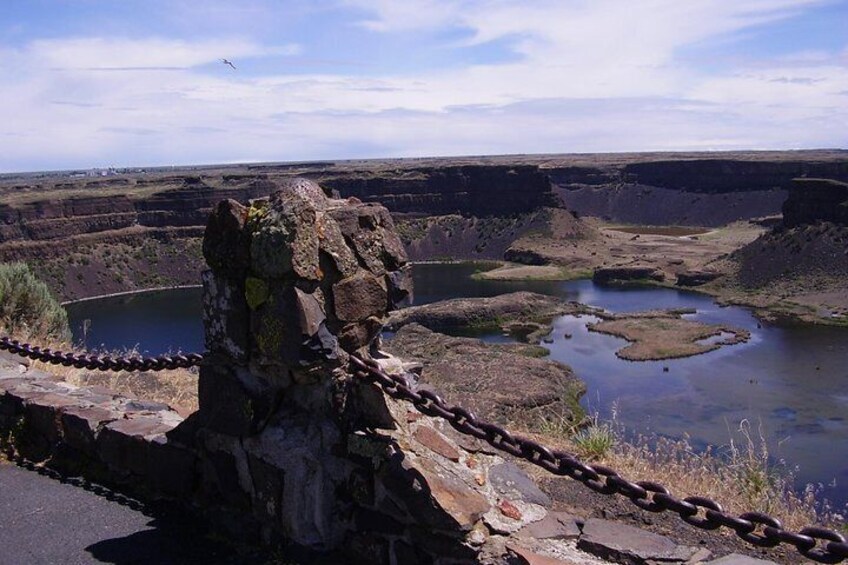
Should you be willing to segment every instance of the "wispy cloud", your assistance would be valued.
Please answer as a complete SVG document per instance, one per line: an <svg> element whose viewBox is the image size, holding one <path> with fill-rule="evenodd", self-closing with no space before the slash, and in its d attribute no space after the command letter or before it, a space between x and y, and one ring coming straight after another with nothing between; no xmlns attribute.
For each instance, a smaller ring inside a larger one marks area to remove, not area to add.
<svg viewBox="0 0 848 565"><path fill-rule="evenodd" d="M155 38L141 39L94 37L82 38L39 40L28 44L22 54L30 60L53 69L112 70L179 70L219 61L224 56L232 58L248 58L274 55L289 56L300 54L302 48L296 44L277 46L264 46L248 40L226 39L193 42L173 39Z"/></svg>
<svg viewBox="0 0 848 565"><path fill-rule="evenodd" d="M710 66L710 44L732 44L744 35L828 3L821 0L646 0L635 5L632 1L486 0L343 0L339 3L294 3L298 10L328 19L343 18L334 30L377 45L400 45L414 61L416 44L459 54L496 45L505 53L480 63L456 64L422 70L413 64L385 71L378 59L359 56L356 47L331 34L275 35L279 42L233 32L228 17L282 22L289 14L274 2L255 0L244 7L219 0L201 24L228 30L196 39L181 37L76 36L35 39L0 48L0 63L5 79L0 85L0 121L6 131L27 132L25 138L0 145L0 170L65 166L229 161L243 157L257 160L533 152L807 147L844 145L848 128L848 45L835 51L798 44L796 52L773 57L746 54ZM188 2L177 2L172 19L188 18ZM237 73L220 63L224 57L237 63ZM698 47L699 60L687 50Z"/></svg>

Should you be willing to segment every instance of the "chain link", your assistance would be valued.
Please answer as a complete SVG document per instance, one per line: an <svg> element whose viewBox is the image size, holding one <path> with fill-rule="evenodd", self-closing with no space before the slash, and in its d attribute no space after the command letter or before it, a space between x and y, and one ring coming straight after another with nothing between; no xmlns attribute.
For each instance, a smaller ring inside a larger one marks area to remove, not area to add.
<svg viewBox="0 0 848 565"><path fill-rule="evenodd" d="M780 521L764 513L749 512L736 516L725 512L720 504L708 498L696 496L678 499L660 484L648 481L631 482L623 478L611 468L596 464L583 463L573 455L562 451L554 451L533 440L514 435L500 426L477 419L471 411L458 406L449 406L434 392L427 390L414 390L403 376L386 374L376 361L350 356L355 376L377 384L393 398L409 401L422 413L444 419L459 432L485 441L495 448L528 461L556 475L571 477L596 492L609 495L620 494L642 509L652 512L674 511L688 524L707 530L714 530L723 527L733 530L742 540L759 547L773 547L783 543L794 546L804 557L820 563L839 563L848 558L848 545L844 536L834 531L818 527L805 528L796 533L784 529Z"/></svg>
<svg viewBox="0 0 848 565"><path fill-rule="evenodd" d="M126 357L120 356L116 358L86 354L77 354L70 352L53 351L49 348L40 348L3 335L0 339L0 350L5 350L17 355L52 364L91 370L110 371L128 371L132 372L170 370L180 368L189 368L199 365L203 358L203 354L195 353L168 356L164 355L156 357Z"/></svg>

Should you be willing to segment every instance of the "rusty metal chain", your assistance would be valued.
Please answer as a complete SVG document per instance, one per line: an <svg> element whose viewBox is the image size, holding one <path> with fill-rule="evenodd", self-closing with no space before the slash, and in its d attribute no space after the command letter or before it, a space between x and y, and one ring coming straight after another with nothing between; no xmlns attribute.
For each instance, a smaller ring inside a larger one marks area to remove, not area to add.
<svg viewBox="0 0 848 565"><path fill-rule="evenodd" d="M3 335L0 339L0 350L5 350L24 357L52 364L83 369L106 371L154 371L167 370L197 366L203 358L202 354L196 353L182 354L170 356L164 355L156 357L120 357L101 356L89 354L78 354L71 352L54 351L49 348L43 348L24 343Z"/></svg>
<svg viewBox="0 0 848 565"><path fill-rule="evenodd" d="M832 530L819 527L808 527L796 532L785 530L779 520L764 513L747 512L738 516L725 512L720 504L708 498L695 496L678 499L666 487L651 481L628 481L611 468L602 465L583 463L572 454L551 449L531 439L514 435L500 426L479 420L467 409L457 406L450 406L437 394L428 390L416 390L403 376L386 374L375 361L366 361L351 355L354 375L379 385L384 392L395 399L408 401L423 414L444 419L457 431L484 441L495 448L528 461L556 475L571 477L596 492L609 495L620 494L641 509L652 512L675 511L686 523L705 530L714 530L723 527L731 529L743 540L759 547L774 547L782 543L794 546L804 557L822 563L839 563L848 558L848 542L844 536ZM0 336L0 350L56 365L106 371L155 371L198 366L203 359L203 354L193 353L182 355L151 357L112 357L56 351L20 342L5 336Z"/></svg>
<svg viewBox="0 0 848 565"><path fill-rule="evenodd" d="M737 516L724 511L721 505L706 497L693 496L680 499L674 496L662 485L649 481L629 482L612 469L601 465L583 463L572 454L551 449L533 440L514 435L500 426L479 420L468 409L449 405L432 391L414 389L403 376L386 374L375 361L367 361L351 355L351 362L354 375L380 386L384 392L393 398L411 402L416 409L426 415L443 418L459 432L479 439L502 451L526 460L556 475L571 477L596 492L609 495L620 494L642 509L651 512L673 511L688 524L706 530L715 530L723 527L733 530L742 540L759 547L774 547L782 543L794 546L802 556L820 563L839 563L848 558L848 543L843 535L831 530L819 527L808 527L796 532L785 530L778 519L759 512L747 512Z"/></svg>

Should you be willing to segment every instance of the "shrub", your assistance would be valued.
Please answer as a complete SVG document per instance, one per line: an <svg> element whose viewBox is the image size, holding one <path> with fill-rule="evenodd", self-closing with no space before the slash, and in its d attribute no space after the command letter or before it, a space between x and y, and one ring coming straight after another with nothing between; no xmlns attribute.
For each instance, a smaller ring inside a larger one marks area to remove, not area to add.
<svg viewBox="0 0 848 565"><path fill-rule="evenodd" d="M590 461L599 460L605 458L616 445L616 440L615 433L609 425L603 424L595 423L579 431L571 438L577 449L578 455Z"/></svg>
<svg viewBox="0 0 848 565"><path fill-rule="evenodd" d="M41 337L52 340L65 341L69 340L70 334L66 312L51 294L47 286L30 271L29 266L23 263L12 263L8 264L0 264L0 324L5 332L17 336Z"/></svg>

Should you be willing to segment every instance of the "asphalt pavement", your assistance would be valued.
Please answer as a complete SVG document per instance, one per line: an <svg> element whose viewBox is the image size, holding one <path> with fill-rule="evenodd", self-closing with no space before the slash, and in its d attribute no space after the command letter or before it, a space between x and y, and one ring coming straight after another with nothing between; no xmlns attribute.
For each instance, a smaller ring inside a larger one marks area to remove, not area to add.
<svg viewBox="0 0 848 565"><path fill-rule="evenodd" d="M152 508L132 499L78 479L64 479L52 473L19 466L11 462L0 460L0 565L83 564L207 564L266 563L270 560L255 554L250 557L237 553L218 538L210 537L199 524L183 515Z"/></svg>

